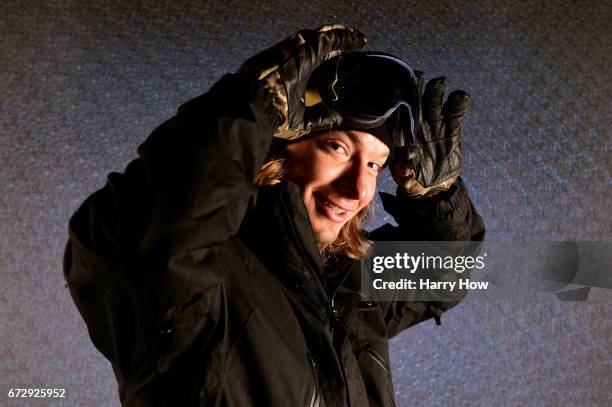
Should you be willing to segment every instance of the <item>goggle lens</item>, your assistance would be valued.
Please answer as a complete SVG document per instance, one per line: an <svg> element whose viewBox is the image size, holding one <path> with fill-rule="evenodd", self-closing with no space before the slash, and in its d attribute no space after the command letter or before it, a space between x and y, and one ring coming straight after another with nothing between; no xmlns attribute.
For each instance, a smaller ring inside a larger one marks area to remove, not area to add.
<svg viewBox="0 0 612 407"><path fill-rule="evenodd" d="M331 65L326 67L329 86L322 93L323 100L344 115L369 119L377 119L391 115L400 105L405 105L410 108L413 115L417 112L418 100L415 75L408 65L395 57L379 53L373 54L353 53L339 56L327 62Z"/></svg>

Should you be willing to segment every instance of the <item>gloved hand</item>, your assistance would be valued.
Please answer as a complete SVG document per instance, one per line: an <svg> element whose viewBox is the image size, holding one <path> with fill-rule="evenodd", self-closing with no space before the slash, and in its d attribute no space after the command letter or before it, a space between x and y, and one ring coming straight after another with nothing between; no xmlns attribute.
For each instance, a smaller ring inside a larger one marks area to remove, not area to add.
<svg viewBox="0 0 612 407"><path fill-rule="evenodd" d="M390 166L393 178L398 184L402 194L416 198L431 196L442 190L447 190L458 178L462 160L461 137L462 132L461 121L467 111L471 98L469 94L462 90L453 91L448 97L445 103L442 103L445 89L445 78L441 77L430 80L423 91L423 73L416 71L418 89L421 96L420 125L416 135L415 144L403 147L395 151L394 158Z"/></svg>
<svg viewBox="0 0 612 407"><path fill-rule="evenodd" d="M346 25L340 24L324 25L316 30L300 30L287 39L272 47L252 57L244 63L238 72L253 76L265 82L265 86L274 96L274 105L283 118L283 122L274 135L289 140L300 137L310 131L310 125L307 114L305 115L305 93L308 80L312 72L324 61L346 51L351 51L361 48L366 42L365 36L359 31Z"/></svg>

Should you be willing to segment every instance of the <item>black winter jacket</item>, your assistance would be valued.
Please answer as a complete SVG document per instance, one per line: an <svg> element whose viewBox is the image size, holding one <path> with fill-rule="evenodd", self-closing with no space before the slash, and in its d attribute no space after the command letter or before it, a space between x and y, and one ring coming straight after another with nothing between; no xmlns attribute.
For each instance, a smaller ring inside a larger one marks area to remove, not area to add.
<svg viewBox="0 0 612 407"><path fill-rule="evenodd" d="M359 294L359 263L339 257L323 265L298 188L289 182L257 189L253 183L269 149L279 118L272 106L270 95L258 84L236 75L227 75L207 93L182 106L176 116L159 126L138 150L140 157L130 163L123 174L111 173L106 186L89 197L72 217L63 270L72 296L85 322L94 345L111 363L118 382L121 402L127 406L368 406L387 406L395 403L388 359L388 339L411 325L440 314L455 303L363 302ZM395 240L479 240L484 236L484 226L460 180L452 190L428 202L410 202L387 195L384 202L401 226L386 226L372 233L373 238ZM338 277L334 285L324 277L328 272Z"/></svg>

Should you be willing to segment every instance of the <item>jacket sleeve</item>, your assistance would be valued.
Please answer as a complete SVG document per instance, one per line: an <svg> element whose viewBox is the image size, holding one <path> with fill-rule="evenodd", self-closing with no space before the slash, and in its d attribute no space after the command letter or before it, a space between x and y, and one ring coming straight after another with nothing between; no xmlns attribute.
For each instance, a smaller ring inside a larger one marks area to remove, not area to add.
<svg viewBox="0 0 612 407"><path fill-rule="evenodd" d="M185 347L201 333L206 324L213 325L219 312L219 288L224 280L218 255L223 243L237 232L246 212L257 195L253 182L268 152L274 131L281 121L273 107L271 95L257 82L238 75L226 75L207 93L181 106L177 114L157 128L138 149L139 157L130 163L123 174L110 173L106 186L92 195L83 203L70 220L68 241L64 258L64 275L73 298L86 324L93 343L111 362L119 383L130 383L138 387L150 383L156 371L163 371L168 363L158 357L172 329L172 323L181 312L195 307L197 318L185 324L191 330L178 339ZM128 405L130 396L120 388L122 401Z"/></svg>
<svg viewBox="0 0 612 407"><path fill-rule="evenodd" d="M399 190L396 196L380 193L385 210L391 214L397 222L399 226L394 226L387 224L371 232L368 236L375 241L466 241L483 242L485 234L485 228L484 223L470 199L466 187L460 177L449 190L441 193L431 199L421 200L415 200L402 196ZM455 299L451 301L394 301L384 304L383 309L389 337L394 336L406 328L433 317L440 325L440 315L460 302ZM481 244L467 245L469 252L463 254L475 256L480 249ZM450 273L449 278L458 279L458 273ZM469 274L463 273L463 279Z"/></svg>

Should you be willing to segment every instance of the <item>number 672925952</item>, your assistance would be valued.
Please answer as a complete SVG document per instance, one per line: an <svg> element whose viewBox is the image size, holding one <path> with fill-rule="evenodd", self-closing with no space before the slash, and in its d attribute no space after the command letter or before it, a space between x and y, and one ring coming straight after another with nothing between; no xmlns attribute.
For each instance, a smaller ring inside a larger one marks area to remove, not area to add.
<svg viewBox="0 0 612 407"><path fill-rule="evenodd" d="M66 390L62 388L58 389L42 388L13 388L8 391L8 397L11 398L66 398Z"/></svg>

